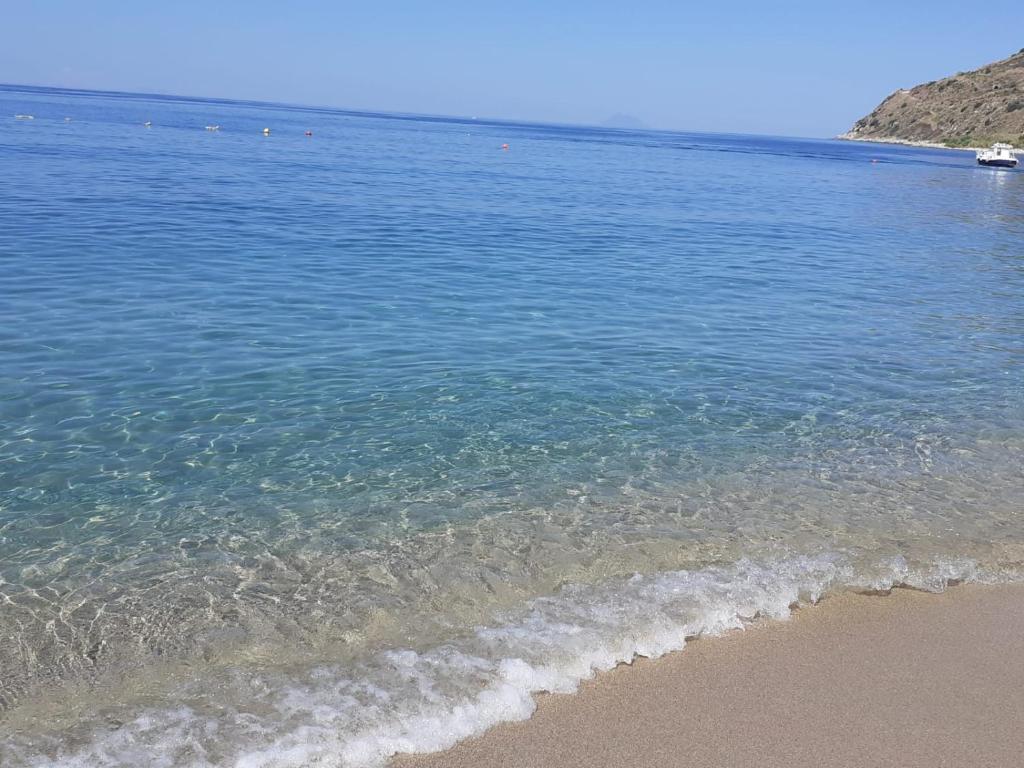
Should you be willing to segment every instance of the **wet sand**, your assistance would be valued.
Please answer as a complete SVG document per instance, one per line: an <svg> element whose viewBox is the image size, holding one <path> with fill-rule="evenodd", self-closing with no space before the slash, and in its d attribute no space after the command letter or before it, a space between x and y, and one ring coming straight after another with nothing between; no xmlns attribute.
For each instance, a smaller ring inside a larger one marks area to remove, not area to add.
<svg viewBox="0 0 1024 768"><path fill-rule="evenodd" d="M391 768L561 768L630 767L817 768L836 766L920 768L1024 766L1024 586L966 585L938 595L900 589L887 596L841 595L797 612L788 622L766 622L721 637L691 641L685 650L653 661L641 660L596 677L574 695L543 695L531 720L499 726L444 753L395 757Z"/></svg>

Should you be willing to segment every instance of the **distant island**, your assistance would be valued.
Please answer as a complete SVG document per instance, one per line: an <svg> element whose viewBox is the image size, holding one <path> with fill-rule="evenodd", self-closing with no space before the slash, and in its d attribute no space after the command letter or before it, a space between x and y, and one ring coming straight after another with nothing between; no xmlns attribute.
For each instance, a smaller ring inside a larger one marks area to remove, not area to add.
<svg viewBox="0 0 1024 768"><path fill-rule="evenodd" d="M650 127L641 120L633 115L620 113L616 113L601 123L602 127L622 129L644 130Z"/></svg>
<svg viewBox="0 0 1024 768"><path fill-rule="evenodd" d="M850 131L838 138L853 140L964 147L982 147L997 142L1005 142L1024 147L1024 48L1013 56L969 72L965 72L907 89L900 89L889 96L871 113L857 122Z"/></svg>

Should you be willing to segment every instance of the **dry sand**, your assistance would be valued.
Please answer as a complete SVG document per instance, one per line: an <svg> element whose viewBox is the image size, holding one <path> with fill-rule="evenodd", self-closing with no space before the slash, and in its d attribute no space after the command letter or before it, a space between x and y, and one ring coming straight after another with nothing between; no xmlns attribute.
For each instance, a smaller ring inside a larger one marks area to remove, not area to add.
<svg viewBox="0 0 1024 768"><path fill-rule="evenodd" d="M535 715L526 722L501 725L442 754L396 757L391 768L637 768L642 767L803 768L851 767L991 768L1024 766L1024 586L967 586L936 595L900 589L887 596L842 595L800 611L790 621L766 623L718 638L692 641L684 651L618 668L584 685L577 695L541 695Z"/></svg>

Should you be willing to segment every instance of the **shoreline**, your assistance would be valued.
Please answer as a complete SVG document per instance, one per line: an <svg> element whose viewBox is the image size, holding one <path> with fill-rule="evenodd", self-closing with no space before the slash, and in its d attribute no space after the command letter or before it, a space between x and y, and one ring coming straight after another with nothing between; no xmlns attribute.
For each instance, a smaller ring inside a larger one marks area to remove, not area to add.
<svg viewBox="0 0 1024 768"><path fill-rule="evenodd" d="M528 720L500 724L441 753L395 756L389 768L469 768L482 765L534 768L687 766L864 766L1019 765L1024 740L1024 585L966 584L935 594L900 587L885 596L845 593L828 597L814 607L797 609L787 621L761 620L743 630L688 642L686 648L654 660L640 659L585 681L576 694L538 694L536 711Z"/></svg>
<svg viewBox="0 0 1024 768"><path fill-rule="evenodd" d="M945 144L935 142L920 140L911 140L891 138L865 138L854 136L850 133L846 133L834 137L838 140L856 142L907 146L923 148L940 149L956 151L978 152L988 147L951 147Z"/></svg>

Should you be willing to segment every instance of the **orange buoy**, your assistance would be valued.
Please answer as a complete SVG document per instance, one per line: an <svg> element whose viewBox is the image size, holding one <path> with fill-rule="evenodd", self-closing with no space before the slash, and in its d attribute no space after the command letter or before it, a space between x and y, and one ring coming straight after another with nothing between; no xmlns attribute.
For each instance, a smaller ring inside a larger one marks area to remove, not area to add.
<svg viewBox="0 0 1024 768"><path fill-rule="evenodd" d="M502 150L506 151L509 150L509 145L508 143L504 143L502 146Z"/></svg>

